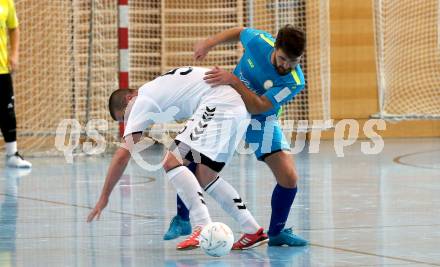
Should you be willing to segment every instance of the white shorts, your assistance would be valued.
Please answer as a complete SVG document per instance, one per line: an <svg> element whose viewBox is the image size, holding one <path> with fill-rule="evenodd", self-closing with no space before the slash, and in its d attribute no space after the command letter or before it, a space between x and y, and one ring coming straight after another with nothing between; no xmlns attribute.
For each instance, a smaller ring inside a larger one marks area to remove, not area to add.
<svg viewBox="0 0 440 267"><path fill-rule="evenodd" d="M226 164L232 157L238 145L246 131L250 120L250 116L240 96L235 92L225 97L224 93L221 98L215 95L210 95L202 99L198 107L193 115L187 122L185 126L176 137L177 143L182 143L187 145L179 148L179 153L182 158L188 158L186 154L189 147L192 152L192 157L196 163L200 163L200 155L205 158L207 157L212 161ZM211 90L223 90L214 88Z"/></svg>

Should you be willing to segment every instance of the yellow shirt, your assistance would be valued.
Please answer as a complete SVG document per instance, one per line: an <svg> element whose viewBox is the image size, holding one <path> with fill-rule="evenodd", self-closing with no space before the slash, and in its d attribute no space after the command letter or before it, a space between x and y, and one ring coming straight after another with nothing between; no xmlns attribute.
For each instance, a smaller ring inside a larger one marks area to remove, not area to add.
<svg viewBox="0 0 440 267"><path fill-rule="evenodd" d="M9 29L13 29L18 27L18 20L17 20L15 8L13 0L0 0L0 74L9 73L8 64L8 41Z"/></svg>

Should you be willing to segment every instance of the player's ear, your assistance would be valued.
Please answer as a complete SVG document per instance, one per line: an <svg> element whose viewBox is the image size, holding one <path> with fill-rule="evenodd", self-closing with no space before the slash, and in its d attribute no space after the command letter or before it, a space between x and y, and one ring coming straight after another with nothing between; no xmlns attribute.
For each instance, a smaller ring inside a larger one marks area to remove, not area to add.
<svg viewBox="0 0 440 267"><path fill-rule="evenodd" d="M137 91L133 91L135 90L132 91L128 94L125 95L125 101L127 105L133 98L137 96Z"/></svg>
<svg viewBox="0 0 440 267"><path fill-rule="evenodd" d="M125 104L128 104L133 97L131 94L127 94L124 96Z"/></svg>

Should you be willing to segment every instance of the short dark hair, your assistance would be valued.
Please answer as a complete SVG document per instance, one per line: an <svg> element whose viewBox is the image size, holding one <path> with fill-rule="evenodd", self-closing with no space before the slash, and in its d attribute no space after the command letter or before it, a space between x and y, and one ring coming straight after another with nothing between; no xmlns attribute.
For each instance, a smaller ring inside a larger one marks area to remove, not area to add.
<svg viewBox="0 0 440 267"><path fill-rule="evenodd" d="M112 118L116 121L117 119L115 115L115 111L122 110L126 108L127 104L125 100L125 96L131 93L133 93L134 89L117 89L110 95L108 105L110 114Z"/></svg>
<svg viewBox="0 0 440 267"><path fill-rule="evenodd" d="M305 49L306 44L306 40L305 33L301 30L297 28L290 24L287 24L281 28L278 32L275 43L275 49L281 49L291 59L297 58L302 55Z"/></svg>

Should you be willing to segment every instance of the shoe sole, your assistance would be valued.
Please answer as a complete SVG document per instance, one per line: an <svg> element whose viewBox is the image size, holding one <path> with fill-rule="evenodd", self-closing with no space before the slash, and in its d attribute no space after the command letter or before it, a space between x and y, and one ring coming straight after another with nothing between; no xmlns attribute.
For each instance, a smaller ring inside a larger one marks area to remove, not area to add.
<svg viewBox="0 0 440 267"><path fill-rule="evenodd" d="M163 240L169 241L167 240L173 240L178 238L182 236L187 236L191 234L191 232L187 233L183 233L173 236L175 235L171 236L168 236L164 235L163 238Z"/></svg>
<svg viewBox="0 0 440 267"><path fill-rule="evenodd" d="M31 166L21 166L9 165L5 165L10 168L23 169L29 169L33 167Z"/></svg>
<svg viewBox="0 0 440 267"><path fill-rule="evenodd" d="M302 244L294 244L280 243L274 244L269 243L268 246L273 246L271 247L280 246L296 247L303 247L308 245L308 243Z"/></svg>
<svg viewBox="0 0 440 267"><path fill-rule="evenodd" d="M196 249L200 247L200 245L196 245L198 246L190 246L182 248L177 247L176 249L179 250L183 251Z"/></svg>
<svg viewBox="0 0 440 267"><path fill-rule="evenodd" d="M261 240L255 243L250 246L241 248L235 248L235 249L233 248L232 250L246 250L260 246L269 242L269 238L267 238L262 240Z"/></svg>
<svg viewBox="0 0 440 267"><path fill-rule="evenodd" d="M167 241L176 239L177 238L181 236L169 237L163 236L163 240Z"/></svg>
<svg viewBox="0 0 440 267"><path fill-rule="evenodd" d="M165 235L164 233L163 240L167 241L169 240L173 240L178 238L182 236L187 236L191 234L191 230L187 231L181 231L181 232L174 235L175 234L169 234L169 236L166 235L170 232L170 229L169 229ZM170 224L170 228L173 228L171 226Z"/></svg>

